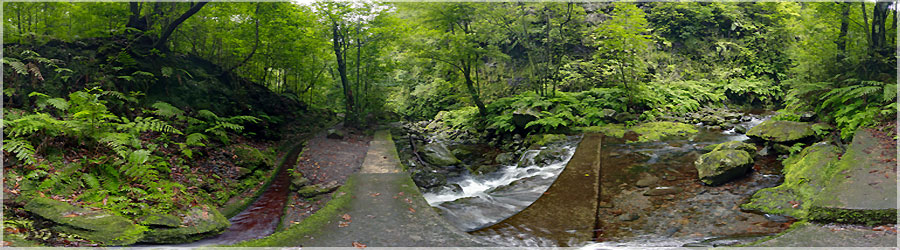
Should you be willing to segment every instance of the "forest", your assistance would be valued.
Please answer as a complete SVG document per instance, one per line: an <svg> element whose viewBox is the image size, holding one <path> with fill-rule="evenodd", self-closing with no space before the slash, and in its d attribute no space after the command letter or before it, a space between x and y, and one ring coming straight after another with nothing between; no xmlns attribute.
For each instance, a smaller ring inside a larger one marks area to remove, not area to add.
<svg viewBox="0 0 900 250"><path fill-rule="evenodd" d="M340 1L290 2L180 2L3 2L2 56L3 246L132 246L188 243L236 232L239 218L268 195L279 196L267 233L209 242L216 245L271 246L449 246L473 237L472 246L604 246L603 242L632 242L641 235L663 235L668 245L705 244L719 236L753 235L728 244L776 244L766 240L789 231L817 230L825 222L888 235L896 247L896 205L857 204L837 198L848 210L817 198L834 189L896 196L897 86L897 4L890 1L834 2L413 2ZM342 228L368 222L342 194L367 185L365 171L387 128L390 152L418 189L400 192L427 200L428 210L410 205L410 214L436 213L467 239L420 245L378 243L361 236L340 243L299 241L301 235L331 230L315 228L328 215ZM552 168L577 163L592 134L603 134L597 183L592 235L575 243L560 232L509 242L496 224L556 188L570 169ZM734 191L737 204L721 205L731 223L687 219L679 226L653 224L669 206L677 212L702 203L695 199ZM511 199L507 192L523 182L538 188L510 213L474 198ZM553 178L538 181L532 172L472 197L470 186L507 178L528 165ZM630 193L647 191L641 201L619 202ZM870 184L858 189L844 179ZM474 206L483 217L472 219Z"/></svg>

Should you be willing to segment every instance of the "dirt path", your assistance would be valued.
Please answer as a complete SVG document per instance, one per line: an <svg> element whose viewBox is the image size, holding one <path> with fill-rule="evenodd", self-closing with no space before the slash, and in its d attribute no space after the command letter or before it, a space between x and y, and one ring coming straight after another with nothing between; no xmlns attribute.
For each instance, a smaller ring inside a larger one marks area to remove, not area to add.
<svg viewBox="0 0 900 250"><path fill-rule="evenodd" d="M309 140L294 169L310 181L309 185L329 183L335 181L342 185L346 182L348 176L359 171L362 165L372 137L356 131L345 131L344 139L327 139L327 132L324 130ZM331 195L320 195L311 199L303 199L296 192L292 192L282 222L281 229L287 229L290 225L298 223L318 210L330 200ZM336 125L334 129L339 129L341 125Z"/></svg>

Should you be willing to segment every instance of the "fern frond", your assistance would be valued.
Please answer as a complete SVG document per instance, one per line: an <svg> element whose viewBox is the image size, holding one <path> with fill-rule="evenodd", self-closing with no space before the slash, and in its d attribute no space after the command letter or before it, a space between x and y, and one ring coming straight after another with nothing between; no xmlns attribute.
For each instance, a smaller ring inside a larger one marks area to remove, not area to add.
<svg viewBox="0 0 900 250"><path fill-rule="evenodd" d="M160 116L165 117L179 117L183 115L184 111L175 107L168 103L164 102L157 102L152 105L152 107L156 109L153 113Z"/></svg>
<svg viewBox="0 0 900 250"><path fill-rule="evenodd" d="M188 146L204 146L206 145L202 142L208 140L206 135L205 135L201 133L192 133L187 136L185 142Z"/></svg>
<svg viewBox="0 0 900 250"><path fill-rule="evenodd" d="M214 121L220 120L219 116L212 112L213 111L205 110L206 109L197 111L197 115L202 118L209 120Z"/></svg>
<svg viewBox="0 0 900 250"><path fill-rule="evenodd" d="M27 141L22 139L14 138L8 138L4 140L4 141L2 150L10 153L14 155L18 160L23 162L28 165L31 165L35 163L35 150L33 146Z"/></svg>
<svg viewBox="0 0 900 250"><path fill-rule="evenodd" d="M13 68L15 72L21 75L27 75L28 73L24 63L15 58L3 57L2 60L3 63L8 65Z"/></svg>

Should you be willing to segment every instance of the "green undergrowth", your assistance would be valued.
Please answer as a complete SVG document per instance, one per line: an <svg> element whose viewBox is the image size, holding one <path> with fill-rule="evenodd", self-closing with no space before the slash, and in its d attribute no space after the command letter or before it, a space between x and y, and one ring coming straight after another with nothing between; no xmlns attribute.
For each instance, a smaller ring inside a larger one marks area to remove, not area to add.
<svg viewBox="0 0 900 250"><path fill-rule="evenodd" d="M233 247L264 247L287 246L298 246L305 235L313 235L323 228L341 213L349 204L353 195L351 192L356 184L356 175L351 175L347 180L343 186L333 193L332 199L323 207L309 217L285 230L271 235L261 239L247 241L229 246Z"/></svg>

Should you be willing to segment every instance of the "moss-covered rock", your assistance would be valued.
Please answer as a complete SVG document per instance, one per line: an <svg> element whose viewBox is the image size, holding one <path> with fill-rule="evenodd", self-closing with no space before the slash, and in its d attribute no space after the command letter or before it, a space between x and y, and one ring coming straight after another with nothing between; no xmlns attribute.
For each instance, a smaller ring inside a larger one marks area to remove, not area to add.
<svg viewBox="0 0 900 250"><path fill-rule="evenodd" d="M748 130L746 134L747 136L755 139L784 143L799 141L813 137L815 133L810 124L801 122L768 120Z"/></svg>
<svg viewBox="0 0 900 250"><path fill-rule="evenodd" d="M708 185L720 185L745 174L753 164L753 159L750 154L742 150L727 149L714 151L700 156L695 162L695 167L697 168L700 181Z"/></svg>
<svg viewBox="0 0 900 250"><path fill-rule="evenodd" d="M181 216L179 223L175 226L163 226L153 227L145 233L144 237L140 242L172 244L191 242L213 235L220 233L230 226L229 221L219 212L215 209L211 209L207 206L200 206L191 209Z"/></svg>
<svg viewBox="0 0 900 250"><path fill-rule="evenodd" d="M318 184L305 186L301 188L297 191L301 197L308 198L327 193L331 192L339 188L341 186L335 181L323 184Z"/></svg>
<svg viewBox="0 0 900 250"><path fill-rule="evenodd" d="M806 148L798 154L792 156L784 161L784 167L782 171L784 175L784 181L780 186L762 189L754 194L749 203L742 205L744 209L760 211L765 213L785 215L800 219L807 218L812 199L817 196L828 183L830 177L829 173L833 173L834 164L838 156L842 153L842 149L825 142L815 144Z"/></svg>
<svg viewBox="0 0 900 250"><path fill-rule="evenodd" d="M91 210L71 205L67 203L46 198L40 197L34 197L24 206L25 210L60 225L53 228L63 232L76 235L83 238L101 243L105 245L129 245L137 242L141 237L146 228L136 224L124 217L99 211Z"/></svg>
<svg viewBox="0 0 900 250"><path fill-rule="evenodd" d="M618 138L622 138L626 131L624 125L620 124L606 124L598 126L583 127L576 129L585 133L600 133L605 135L614 137Z"/></svg>
<svg viewBox="0 0 900 250"><path fill-rule="evenodd" d="M448 166L455 165L461 163L461 161L455 157L451 151L447 148L445 144L437 142L425 145L422 149L423 156L424 160L428 162L437 166Z"/></svg>
<svg viewBox="0 0 900 250"><path fill-rule="evenodd" d="M829 173L833 173L823 190L813 199L809 214L809 218L816 221L866 224L895 224L897 220L897 196L896 149L892 146L885 146L886 142L867 129L861 129L856 132L851 145Z"/></svg>
<svg viewBox="0 0 900 250"><path fill-rule="evenodd" d="M753 158L757 153L757 149L755 145L749 143L745 143L740 141L732 141L723 143L720 144L712 145L709 148L710 151L726 150L741 150L749 153Z"/></svg>
<svg viewBox="0 0 900 250"><path fill-rule="evenodd" d="M140 224L146 225L152 227L178 227L181 223L181 218L177 216L168 214L154 214L146 217Z"/></svg>
<svg viewBox="0 0 900 250"><path fill-rule="evenodd" d="M252 171L258 168L269 168L275 165L273 155L248 145L233 145L232 149L236 157L236 163L237 165L248 169Z"/></svg>
<svg viewBox="0 0 900 250"><path fill-rule="evenodd" d="M699 132L694 125L675 122L648 122L650 123L645 123L632 127L631 130L639 134L637 142L657 141L667 136L685 136Z"/></svg>
<svg viewBox="0 0 900 250"><path fill-rule="evenodd" d="M562 134L539 134L537 135L531 135L526 139L529 144L533 147L537 147L544 146L550 143L565 140L566 136Z"/></svg>

